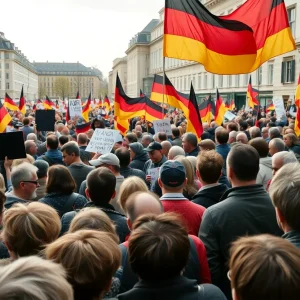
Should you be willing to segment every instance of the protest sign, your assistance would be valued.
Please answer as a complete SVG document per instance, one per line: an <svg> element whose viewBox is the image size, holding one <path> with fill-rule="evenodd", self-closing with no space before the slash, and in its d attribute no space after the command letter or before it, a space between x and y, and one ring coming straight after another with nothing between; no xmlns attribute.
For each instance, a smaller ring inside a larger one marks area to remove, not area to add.
<svg viewBox="0 0 300 300"><path fill-rule="evenodd" d="M70 99L69 102L69 109L70 117L71 119L78 116L78 117L82 117L82 109L81 100L79 99Z"/></svg>
<svg viewBox="0 0 300 300"><path fill-rule="evenodd" d="M228 119L227 120L231 121L236 118L236 115L229 111L227 111L224 116L224 118Z"/></svg>
<svg viewBox="0 0 300 300"><path fill-rule="evenodd" d="M151 176L151 191L152 189L153 188L155 183L159 176L159 172L160 168L158 167L159 168L154 168L148 169L148 173L147 175Z"/></svg>
<svg viewBox="0 0 300 300"><path fill-rule="evenodd" d="M25 146L24 143L23 132L21 131L16 131L18 132L1 133L0 136L0 160L5 160L6 155L9 159L13 159L26 158Z"/></svg>
<svg viewBox="0 0 300 300"><path fill-rule="evenodd" d="M55 110L36 110L36 120L37 130L40 131L54 131L55 119Z"/></svg>
<svg viewBox="0 0 300 300"><path fill-rule="evenodd" d="M113 146L116 142L117 139L119 135L119 131L117 130L101 129L97 128L93 134L91 139L85 151L89 152L105 154L111 152Z"/></svg>
<svg viewBox="0 0 300 300"><path fill-rule="evenodd" d="M282 96L274 96L272 102L273 100L273 103L275 107L276 114L277 120L279 120L284 116L286 115L285 108L284 109L284 104Z"/></svg>
<svg viewBox="0 0 300 300"><path fill-rule="evenodd" d="M170 122L170 119L165 119L163 120L156 120L152 122L153 124L155 133L164 132L171 137L172 133Z"/></svg>

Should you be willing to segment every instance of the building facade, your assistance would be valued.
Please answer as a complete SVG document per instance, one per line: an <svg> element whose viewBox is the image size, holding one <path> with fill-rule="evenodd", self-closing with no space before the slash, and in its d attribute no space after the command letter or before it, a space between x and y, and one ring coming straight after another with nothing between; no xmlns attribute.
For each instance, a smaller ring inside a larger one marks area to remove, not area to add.
<svg viewBox="0 0 300 300"><path fill-rule="evenodd" d="M265 63L256 71L251 74L253 87L259 90L260 94L260 101L261 105L268 105L272 100L273 96L282 96L285 101L294 96L297 83L298 75L300 71L300 4L298 0L285 0L290 26L297 45L297 50L277 57ZM230 75L218 75L207 72L201 64L188 61L165 58L165 70L167 75L177 90L184 93L189 93L191 81L192 82L199 102L206 98L210 93L213 97L217 87L224 101L234 99L237 107L241 108L246 102L246 95L250 74ZM133 71L129 71L129 67L133 64L128 63L128 77L128 81L132 86L127 92L132 98L139 95L139 84L148 96L149 94L149 85L151 93L151 79L156 74L163 75L163 32L164 8L159 13L159 22L152 29L150 35L150 43L142 47L149 49L149 61L136 51L135 55L135 63ZM228 15L246 1L240 0L204 0L200 1L215 15ZM128 56L131 55L130 47L126 52ZM141 70L136 73L135 70ZM146 52L145 48L142 52Z"/></svg>
<svg viewBox="0 0 300 300"><path fill-rule="evenodd" d="M65 80L65 82L67 93L66 91L65 97L70 98L75 98L78 90L82 99L87 99L91 91L92 98L99 98L100 96L104 96L102 91L103 85L102 73L98 69L85 67L85 66L78 62L76 63L68 63L34 62L33 64L37 70L39 75L39 98L44 98L46 94L50 99L57 99L62 97L57 91L56 86L56 81L63 78L67 79L67 84Z"/></svg>
<svg viewBox="0 0 300 300"><path fill-rule="evenodd" d="M115 92L116 80L117 74L118 74L125 92L126 90L127 92L127 56L126 56L122 58L116 58L113 62L113 66L112 70L109 74L108 79L109 80L108 87L108 92L110 99L114 99Z"/></svg>
<svg viewBox="0 0 300 300"><path fill-rule="evenodd" d="M5 38L4 34L0 32L0 99L4 99L6 93L8 93L10 97L17 100L19 99L22 87L23 86L24 97L28 100L35 100L38 95L38 73L34 65L30 63L26 57L12 42Z"/></svg>

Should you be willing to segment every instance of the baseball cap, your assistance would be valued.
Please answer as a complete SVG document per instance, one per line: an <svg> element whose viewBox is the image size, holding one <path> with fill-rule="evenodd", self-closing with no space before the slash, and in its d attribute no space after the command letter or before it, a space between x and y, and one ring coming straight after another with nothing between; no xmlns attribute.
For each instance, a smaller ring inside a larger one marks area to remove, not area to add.
<svg viewBox="0 0 300 300"><path fill-rule="evenodd" d="M162 150L162 147L160 143L156 142L153 142L149 144L147 148L144 149L145 151L150 152L156 150Z"/></svg>
<svg viewBox="0 0 300 300"><path fill-rule="evenodd" d="M159 176L162 183L170 187L177 187L181 186L184 182L186 178L186 173L185 168L183 164L177 161L170 160L166 162L160 167Z"/></svg>
<svg viewBox="0 0 300 300"><path fill-rule="evenodd" d="M89 164L96 167L100 166L104 164L116 166L120 166L120 163L118 158L115 154L109 153L101 155L98 159L92 160L89 161Z"/></svg>

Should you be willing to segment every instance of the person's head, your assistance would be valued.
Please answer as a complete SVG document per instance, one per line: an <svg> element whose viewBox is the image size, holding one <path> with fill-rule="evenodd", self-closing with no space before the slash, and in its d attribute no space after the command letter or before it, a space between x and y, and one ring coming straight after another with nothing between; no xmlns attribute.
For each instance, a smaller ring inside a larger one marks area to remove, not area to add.
<svg viewBox="0 0 300 300"><path fill-rule="evenodd" d="M35 165L38 169L36 173L38 178L38 179L45 178L46 178L48 173L49 165L46 161L42 160L38 160L34 162L34 167Z"/></svg>
<svg viewBox="0 0 300 300"><path fill-rule="evenodd" d="M258 138L256 137L261 137L261 132L259 127L253 126L255 127L251 127L249 130L250 135L251 139Z"/></svg>
<svg viewBox="0 0 300 300"><path fill-rule="evenodd" d="M61 133L60 131L61 135L67 136L71 133L70 132L68 127L64 127L61 131Z"/></svg>
<svg viewBox="0 0 300 300"><path fill-rule="evenodd" d="M267 139L269 135L268 132L269 131L268 127L264 127L261 129L262 137L265 139Z"/></svg>
<svg viewBox="0 0 300 300"><path fill-rule="evenodd" d="M172 130L172 137L173 139L180 138L180 132L178 128L177 127L173 127Z"/></svg>
<svg viewBox="0 0 300 300"><path fill-rule="evenodd" d="M80 151L78 146L76 142L70 141L72 142L68 142L61 147L61 150L64 163L68 166L77 161L80 160Z"/></svg>
<svg viewBox="0 0 300 300"><path fill-rule="evenodd" d="M292 152L284 151L283 151L275 153L272 157L272 169L273 177L281 167L287 164L292 163L296 163L298 162L296 157L294 153Z"/></svg>
<svg viewBox="0 0 300 300"><path fill-rule="evenodd" d="M105 167L99 167L88 174L86 181L86 185L87 187L85 192L88 199L93 202L97 205L102 206L100 205L105 205L109 203L111 199L115 197L116 179L115 175L113 174L111 170Z"/></svg>
<svg viewBox="0 0 300 300"><path fill-rule="evenodd" d="M97 208L85 208L77 213L71 222L68 232L71 233L81 230L95 230L110 233L112 238L114 239L116 243L119 243L119 238L116 232L115 226L107 215L101 210Z"/></svg>
<svg viewBox="0 0 300 300"><path fill-rule="evenodd" d="M275 153L279 152L284 151L285 147L283 140L279 138L274 138L276 139L272 139L269 143L269 152L272 157Z"/></svg>
<svg viewBox="0 0 300 300"><path fill-rule="evenodd" d="M59 142L57 136L53 134L52 134L48 136L47 135L46 141L46 145L48 150L57 150L59 145Z"/></svg>
<svg viewBox="0 0 300 300"><path fill-rule="evenodd" d="M30 140L35 141L33 142L37 143L37 137L35 133L29 133L27 136L27 141Z"/></svg>
<svg viewBox="0 0 300 300"><path fill-rule="evenodd" d="M149 157L153 163L157 163L161 161L163 157L162 148L161 144L157 142L153 142L149 144L149 146L144 150L148 152L149 156Z"/></svg>
<svg viewBox="0 0 300 300"><path fill-rule="evenodd" d="M120 166L121 168L128 167L128 166L130 163L130 151L125 147L121 147L115 151L115 155L118 157L120 164Z"/></svg>
<svg viewBox="0 0 300 300"><path fill-rule="evenodd" d="M123 140L123 147L129 148L128 147L130 143L138 142L137 136L133 133L130 133L126 134L126 135Z"/></svg>
<svg viewBox="0 0 300 300"><path fill-rule="evenodd" d="M77 142L79 146L87 146L88 142L88 136L84 133L79 133L77 137Z"/></svg>
<svg viewBox="0 0 300 300"><path fill-rule="evenodd" d="M36 198L36 190L39 185L38 183L38 179L37 174L38 168L31 164L26 162L23 163L13 168L12 169L11 176L11 180L13 188L14 194L21 198L25 200L31 200Z"/></svg>
<svg viewBox="0 0 300 300"><path fill-rule="evenodd" d="M181 155L184 156L185 154L185 153L182 147L178 146L172 146L169 151L168 156L168 160L172 160L177 156Z"/></svg>
<svg viewBox="0 0 300 300"><path fill-rule="evenodd" d="M285 134L295 134L295 133L294 129L288 128L287 128L284 133Z"/></svg>
<svg viewBox="0 0 300 300"><path fill-rule="evenodd" d="M25 149L26 153L31 155L33 156L37 154L37 149L38 149L36 144L35 142L31 140L27 140L26 142L25 140L24 146L25 144Z"/></svg>
<svg viewBox="0 0 300 300"><path fill-rule="evenodd" d="M271 140L275 138L280 138L280 132L278 128L276 127L272 127L270 128L269 129L269 137Z"/></svg>
<svg viewBox="0 0 300 300"><path fill-rule="evenodd" d="M159 132L157 135L158 139L160 143L164 141L167 141L168 138L166 133L164 132Z"/></svg>
<svg viewBox="0 0 300 300"><path fill-rule="evenodd" d="M300 251L288 241L271 235L259 235L251 237L243 237L232 244L230 251L230 258L229 265L230 271L228 275L230 279L234 300L266 300L264 299L281 300L285 299L294 300L299 299L300 287Z"/></svg>
<svg viewBox="0 0 300 300"><path fill-rule="evenodd" d="M159 282L179 276L187 263L189 257L190 245L186 228L182 220L178 215L170 213L156 215L145 215L138 218L133 225L133 230L129 239L129 246L128 250L129 254L129 260L132 270L143 280L147 282Z"/></svg>
<svg viewBox="0 0 300 300"><path fill-rule="evenodd" d="M162 190L162 193L165 194L169 192L171 193L174 192L182 193L185 186L187 182L185 166L180 162L178 161L167 161L160 167L159 174L158 183Z"/></svg>
<svg viewBox="0 0 300 300"><path fill-rule="evenodd" d="M236 131L233 131L229 132L229 138L228 143L231 144L236 142L236 138L238 134L238 132Z"/></svg>
<svg viewBox="0 0 300 300"><path fill-rule="evenodd" d="M247 144L248 143L248 139L246 134L243 132L239 132L236 137L236 142L244 144Z"/></svg>
<svg viewBox="0 0 300 300"><path fill-rule="evenodd" d="M75 299L102 299L105 294L111 289L112 278L119 267L121 263L121 252L118 245L115 241L110 233L92 230L80 230L73 233L68 233L46 247L45 253L46 257L56 263L60 264L66 269L68 276L68 281L72 284L75 296Z"/></svg>
<svg viewBox="0 0 300 300"><path fill-rule="evenodd" d="M144 148L142 144L138 142L134 143L129 144L129 148L130 156L131 160L132 160L136 157L143 154L144 152Z"/></svg>
<svg viewBox="0 0 300 300"><path fill-rule="evenodd" d="M248 128L248 123L245 121L240 121L239 126L240 124L240 131L246 131Z"/></svg>
<svg viewBox="0 0 300 300"><path fill-rule="evenodd" d="M144 192L148 192L148 188L145 182L141 178L134 176L130 176L123 181L120 187L118 201L124 212L126 212L126 200L127 202L129 196L138 191Z"/></svg>
<svg viewBox="0 0 300 300"><path fill-rule="evenodd" d="M60 165L54 165L48 168L48 175L46 189L46 193L54 193L69 194L73 193L76 189L76 183L70 172L67 167Z"/></svg>
<svg viewBox="0 0 300 300"><path fill-rule="evenodd" d="M3 175L0 173L0 191L5 193L6 189L5 182ZM0 208L1 210L1 205Z"/></svg>
<svg viewBox="0 0 300 300"><path fill-rule="evenodd" d="M65 127L63 123L57 123L55 127L57 132L61 133L61 132L64 128Z"/></svg>
<svg viewBox="0 0 300 300"><path fill-rule="evenodd" d="M216 122L214 121L213 120L210 124L210 128L216 128L218 126Z"/></svg>
<svg viewBox="0 0 300 300"><path fill-rule="evenodd" d="M23 124L24 126L28 126L30 123L30 122L29 118L25 117L23 120Z"/></svg>
<svg viewBox="0 0 300 300"><path fill-rule="evenodd" d="M296 135L292 133L289 133L284 135L283 140L285 144L285 146L289 148L298 143L298 140Z"/></svg>
<svg viewBox="0 0 300 300"><path fill-rule="evenodd" d="M260 157L260 158L264 158L268 156L269 150L267 142L261 137L257 137L257 138L252 139L249 141L249 145L255 148L257 151Z"/></svg>
<svg viewBox="0 0 300 300"><path fill-rule="evenodd" d="M126 201L125 206L127 216L128 220L127 222L130 229L132 229L132 225L136 220L138 218L143 215L147 214L151 214L158 215L163 213L164 211L162 204L160 200L157 195L148 191L137 191L130 195Z"/></svg>
<svg viewBox="0 0 300 300"><path fill-rule="evenodd" d="M222 173L222 170L224 163L222 156L213 150L211 151L206 151L200 152L200 153L197 158L197 176L202 185L217 183Z"/></svg>
<svg viewBox="0 0 300 300"><path fill-rule="evenodd" d="M97 118L93 120L91 126L91 127L94 131L96 128L104 129L105 127L105 123L103 119L97 119Z"/></svg>
<svg viewBox="0 0 300 300"><path fill-rule="evenodd" d="M2 233L3 239L9 251L10 255L14 260L20 257L38 254L45 246L58 238L61 227L60 219L56 211L48 205L38 202L31 202L26 205L18 203L13 206L4 213L3 220L3 231Z"/></svg>
<svg viewBox="0 0 300 300"><path fill-rule="evenodd" d="M209 139L207 139L200 141L200 142L198 146L200 147L200 152L203 151L207 151L214 150L216 149L216 145L213 141Z"/></svg>
<svg viewBox="0 0 300 300"><path fill-rule="evenodd" d="M227 124L227 130L228 132L237 131L235 132L239 131L238 124L234 123L235 122L231 122Z"/></svg>
<svg viewBox="0 0 300 300"><path fill-rule="evenodd" d="M26 154L26 158L14 159L12 163L12 166L11 167L13 168L20 165L21 164L25 162L32 164L35 162L34 158L30 154Z"/></svg>
<svg viewBox="0 0 300 300"><path fill-rule="evenodd" d="M226 165L227 163L227 177L231 182L233 187L243 186L250 184L255 184L258 172L259 172L259 155L256 149L249 145L242 144L234 145L228 155Z"/></svg>
<svg viewBox="0 0 300 300"><path fill-rule="evenodd" d="M185 152L185 153L189 153L193 151L198 145L198 140L196 135L192 133L185 133L182 138L182 146Z"/></svg>
<svg viewBox="0 0 300 300"><path fill-rule="evenodd" d="M91 160L90 159L89 164L96 167L97 168L101 167L105 167L111 170L111 171L115 176L119 175L120 169L120 163L119 159L115 154L111 153L101 155L98 159Z"/></svg>
<svg viewBox="0 0 300 300"><path fill-rule="evenodd" d="M162 141L161 144L162 148L162 152L164 156L168 157L169 152L172 146L172 144L168 141Z"/></svg>
<svg viewBox="0 0 300 300"><path fill-rule="evenodd" d="M56 300L69 300L73 299L73 291L72 287L68 282L66 278L66 273L63 267L55 263L36 256L32 256L21 258L5 266L2 266L0 270L0 299L18 299L35 300L39 299Z"/></svg>
<svg viewBox="0 0 300 300"><path fill-rule="evenodd" d="M147 148L151 142L152 143L154 141L152 136L145 134L147 135L143 135L142 140L141 142L144 148Z"/></svg>
<svg viewBox="0 0 300 300"><path fill-rule="evenodd" d="M61 135L58 140L59 140L59 146L61 147L67 143L69 142L69 136L63 135Z"/></svg>
<svg viewBox="0 0 300 300"><path fill-rule="evenodd" d="M215 139L217 144L227 144L229 138L229 134L227 130L222 128L221 129L216 131L215 135Z"/></svg>
<svg viewBox="0 0 300 300"><path fill-rule="evenodd" d="M139 133L137 132L142 133L142 126L140 124L136 124L135 128L135 132L137 133Z"/></svg>

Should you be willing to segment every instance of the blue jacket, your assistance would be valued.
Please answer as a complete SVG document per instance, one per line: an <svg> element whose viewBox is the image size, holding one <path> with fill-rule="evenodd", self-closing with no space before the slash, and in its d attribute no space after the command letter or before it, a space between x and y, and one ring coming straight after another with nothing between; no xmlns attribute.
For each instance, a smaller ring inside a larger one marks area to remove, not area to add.
<svg viewBox="0 0 300 300"><path fill-rule="evenodd" d="M61 165L65 165L64 164L61 151L57 150L48 150L45 154L37 158L39 159L36 160L44 160L48 162L50 166L51 165L55 165L57 164Z"/></svg>

